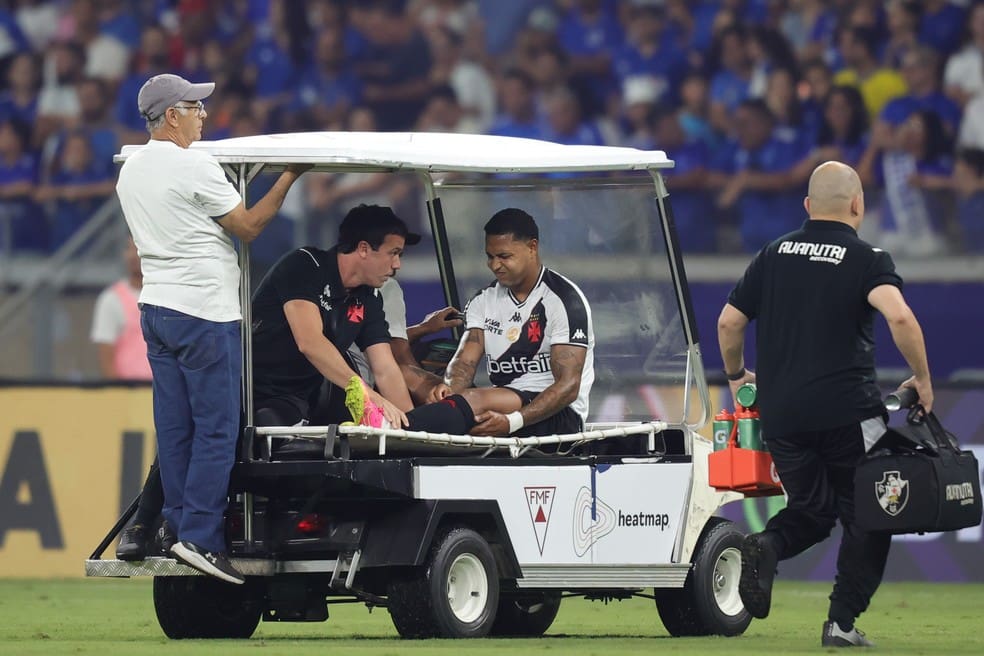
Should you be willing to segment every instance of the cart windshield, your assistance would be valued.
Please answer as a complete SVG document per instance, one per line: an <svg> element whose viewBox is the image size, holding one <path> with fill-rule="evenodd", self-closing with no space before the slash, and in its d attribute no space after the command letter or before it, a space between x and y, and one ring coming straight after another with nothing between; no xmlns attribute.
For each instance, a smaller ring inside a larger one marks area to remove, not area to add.
<svg viewBox="0 0 984 656"><path fill-rule="evenodd" d="M671 272L672 262L660 219L660 207L652 177L646 174L629 177L549 177L523 180L515 178L476 182L443 182L434 188L446 226L456 292L462 305L495 279L486 265L483 225L496 211L510 207L523 209L534 217L540 229L540 252L544 265L572 280L584 293L590 303L595 333L595 381L591 396L590 422L661 419L673 423L701 423L699 403L694 396L687 411L688 345L679 295Z"/></svg>

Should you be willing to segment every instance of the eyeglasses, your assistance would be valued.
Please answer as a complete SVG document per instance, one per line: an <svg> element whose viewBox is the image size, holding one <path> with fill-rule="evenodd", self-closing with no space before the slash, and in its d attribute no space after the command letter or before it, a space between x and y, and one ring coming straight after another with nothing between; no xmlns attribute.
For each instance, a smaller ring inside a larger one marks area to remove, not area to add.
<svg viewBox="0 0 984 656"><path fill-rule="evenodd" d="M172 106L177 109L188 110L194 110L196 116L200 116L205 113L205 105L203 101L199 101L192 105L181 105L177 104Z"/></svg>

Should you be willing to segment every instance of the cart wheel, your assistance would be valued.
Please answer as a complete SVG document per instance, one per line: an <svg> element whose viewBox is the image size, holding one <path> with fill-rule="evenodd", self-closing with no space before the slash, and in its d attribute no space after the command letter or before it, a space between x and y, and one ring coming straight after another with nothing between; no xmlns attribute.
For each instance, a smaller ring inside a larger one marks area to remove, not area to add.
<svg viewBox="0 0 984 656"><path fill-rule="evenodd" d="M489 633L494 620L499 598L499 583L497 567L490 546L482 536L470 529L457 527L436 538L425 566L407 578L391 581L388 587L388 609L398 633L404 638L442 637L449 638L483 637Z"/></svg>
<svg viewBox="0 0 984 656"><path fill-rule="evenodd" d="M657 608L668 632L675 636L718 635L733 636L742 634L753 619L741 602L738 589L741 568L740 545L744 537L733 522L713 516L708 522L700 538L692 560L693 566L683 589L655 591Z"/></svg>
<svg viewBox="0 0 984 656"><path fill-rule="evenodd" d="M547 631L557 616L561 602L561 595L559 591L545 591L543 592L518 593L514 596L501 597L490 634L497 636L535 637L541 635Z"/></svg>
<svg viewBox="0 0 984 656"><path fill-rule="evenodd" d="M207 576L159 576L154 578L153 595L156 614L160 625L166 636L172 639L245 639L251 637L259 622L262 612L262 592L254 581L248 580L241 586L229 584Z"/></svg>

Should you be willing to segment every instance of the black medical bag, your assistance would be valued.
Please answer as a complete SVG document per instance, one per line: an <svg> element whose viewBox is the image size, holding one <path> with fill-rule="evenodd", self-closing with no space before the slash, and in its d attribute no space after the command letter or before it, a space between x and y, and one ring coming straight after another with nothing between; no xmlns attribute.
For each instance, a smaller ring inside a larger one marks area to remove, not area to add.
<svg viewBox="0 0 984 656"><path fill-rule="evenodd" d="M982 516L981 471L973 452L961 450L955 437L943 428L936 416L917 406L909 413L905 426L890 429L868 453L855 472L855 521L861 529L897 534L948 531L979 525Z"/></svg>

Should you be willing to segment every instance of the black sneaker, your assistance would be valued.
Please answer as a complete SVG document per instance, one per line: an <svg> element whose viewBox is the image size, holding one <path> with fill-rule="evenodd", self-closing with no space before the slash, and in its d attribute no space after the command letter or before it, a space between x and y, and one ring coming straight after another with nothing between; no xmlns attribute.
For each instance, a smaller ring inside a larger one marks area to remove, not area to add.
<svg viewBox="0 0 984 656"><path fill-rule="evenodd" d="M770 611L772 589L778 561L777 552L762 534L753 534L746 537L740 547L741 557L741 573L739 583L739 593L744 606L753 617L761 619L767 617Z"/></svg>
<svg viewBox="0 0 984 656"><path fill-rule="evenodd" d="M241 584L245 583L245 578L232 564L224 553L211 552L204 549L187 541L178 541L171 549L171 554L179 561L203 573L233 584Z"/></svg>
<svg viewBox="0 0 984 656"><path fill-rule="evenodd" d="M149 528L143 524L134 524L124 530L120 536L116 552L117 559L127 561L139 561L144 560L147 555L148 548Z"/></svg>
<svg viewBox="0 0 984 656"><path fill-rule="evenodd" d="M874 643L868 640L863 632L860 631L855 627L848 631L843 631L838 623L832 620L824 622L821 643L823 647L875 647Z"/></svg>
<svg viewBox="0 0 984 656"><path fill-rule="evenodd" d="M177 541L177 537L171 529L169 524L164 520L158 529L155 540L157 546L161 555L169 556L172 548Z"/></svg>

